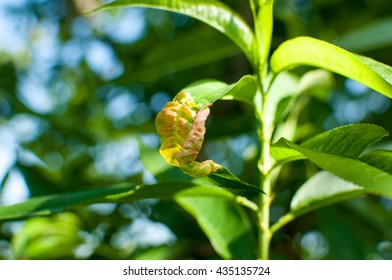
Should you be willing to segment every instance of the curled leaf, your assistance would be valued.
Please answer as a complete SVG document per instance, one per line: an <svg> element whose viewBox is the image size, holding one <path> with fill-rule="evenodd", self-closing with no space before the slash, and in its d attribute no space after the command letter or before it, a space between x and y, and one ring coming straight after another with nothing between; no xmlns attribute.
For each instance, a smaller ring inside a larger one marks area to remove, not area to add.
<svg viewBox="0 0 392 280"><path fill-rule="evenodd" d="M215 172L222 167L210 160L199 162L195 161L202 146L206 130L205 123L210 112L209 105L204 106L197 104L188 92L182 91L170 102L166 104L160 113L156 116L156 124L157 132L161 139L160 153L168 163L174 166L178 166L184 173L194 177L201 177L208 176L211 172Z"/></svg>

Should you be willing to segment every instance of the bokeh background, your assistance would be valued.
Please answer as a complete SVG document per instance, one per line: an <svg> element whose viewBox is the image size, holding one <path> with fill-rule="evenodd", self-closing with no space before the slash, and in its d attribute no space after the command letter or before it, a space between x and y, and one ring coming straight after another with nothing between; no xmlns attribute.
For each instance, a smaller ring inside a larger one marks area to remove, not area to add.
<svg viewBox="0 0 392 280"><path fill-rule="evenodd" d="M164 180L189 178L163 161L158 152L159 142L154 125L154 116L179 90L200 79L217 79L231 84L252 71L245 58L234 44L212 28L186 16L149 9L129 8L92 13L84 13L104 3L100 0L1 0L0 9L0 205L13 204L35 196L89 189L121 182L152 183ZM19 221L0 221L0 259L219 259L208 240L192 217L171 201L145 200L137 203L103 204L76 207L55 215ZM274 237L271 247L271 259L392 259L392 202L385 198L367 196L329 207L304 216L288 225ZM334 43L392 66L392 1L378 0L276 0L273 49L285 40L300 35L308 35ZM330 92L306 96L302 100L295 140L300 141L325 130L348 123L367 122L379 124L392 133L392 111L389 99L353 81L335 75ZM259 149L256 132L257 124L250 107L233 101L216 102L208 122L203 155L226 166L245 181L258 184L257 160ZM309 162L295 162L284 167L278 180L276 200L272 209L272 221L276 221L288 209L290 198L298 187L318 169ZM224 2L240 13L252 24L248 1L225 0ZM300 75L310 68L300 68L293 73ZM389 137L383 143L384 147L392 147Z"/></svg>

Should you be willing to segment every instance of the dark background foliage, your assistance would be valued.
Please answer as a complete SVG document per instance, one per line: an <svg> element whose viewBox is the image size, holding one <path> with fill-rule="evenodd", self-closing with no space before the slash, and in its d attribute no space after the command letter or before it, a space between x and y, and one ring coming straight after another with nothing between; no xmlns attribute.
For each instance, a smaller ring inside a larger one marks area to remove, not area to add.
<svg viewBox="0 0 392 280"><path fill-rule="evenodd" d="M177 14L138 8L107 11L88 14L83 12L102 4L99 0L80 1L52 0L7 0L0 4L0 198L1 204L11 204L34 196L88 189L120 182L151 183L174 178L188 180L187 176L163 162L158 152L159 140L155 134L154 116L182 87L201 79L216 79L231 83L253 71L237 47L217 31L193 19ZM147 200L133 203L81 206L56 215L19 221L0 222L0 259L212 259L219 258L194 220L172 201ZM392 203L386 198L368 196L323 209L294 221L279 232L272 241L271 258L284 259L392 259ZM392 66L392 38L379 40L375 30L367 40L358 41L346 36L350 31L370 26L381 21L392 28L392 2L377 0L276 0L273 49L285 40L300 35L308 35L334 43ZM294 140L301 141L324 130L348 123L364 122L377 123L392 132L390 100L352 81L336 76L336 89L323 99L307 96L299 113L299 125ZM258 184L257 158L258 154L257 125L251 107L232 101L222 101L214 104L207 126L206 142L201 156L223 164L247 182ZM317 171L315 165L302 161L285 166L277 182L277 192L271 219L275 222L288 208L289 199L304 180ZM247 1L225 0L227 4L249 20L251 14ZM301 74L309 68L299 68L296 73Z"/></svg>

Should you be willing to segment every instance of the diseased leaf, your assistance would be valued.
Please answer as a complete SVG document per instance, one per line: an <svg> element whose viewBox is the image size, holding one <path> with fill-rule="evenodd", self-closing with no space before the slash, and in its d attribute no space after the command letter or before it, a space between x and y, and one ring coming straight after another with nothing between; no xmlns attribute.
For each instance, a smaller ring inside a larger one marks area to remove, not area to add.
<svg viewBox="0 0 392 280"><path fill-rule="evenodd" d="M197 19L208 24L219 31L223 33L238 45L252 63L253 63L253 32L241 16L220 1L208 0L200 0L196 1L190 0L117 0L97 8L93 11L97 11L112 8L119 8L129 6L145 7L165 10L180 13Z"/></svg>
<svg viewBox="0 0 392 280"><path fill-rule="evenodd" d="M174 97L173 101L166 104L162 110L156 117L156 124L157 132L161 139L160 153L168 163L174 166L178 166L184 173L194 177L203 177L207 176L212 172L217 172L222 166L210 160L197 163L196 159L201 149L205 133L205 123L210 112L209 107L213 102L221 98L234 99L245 101L250 103L257 91L257 83L253 76L248 75L241 78L238 82L228 86L221 82L213 80L200 81L187 87ZM238 185L238 177L234 183Z"/></svg>
<svg viewBox="0 0 392 280"><path fill-rule="evenodd" d="M156 122L157 132L161 139L160 153L168 163L174 166L178 166L184 173L194 177L202 177L207 176L212 172L216 172L221 166L210 160L199 162L195 162L203 143L205 131L205 123L209 114L209 110L208 106L201 107L193 99L189 93L182 91L172 101L168 103L156 117Z"/></svg>
<svg viewBox="0 0 392 280"><path fill-rule="evenodd" d="M201 198L177 198L176 201L189 213L196 219L200 226L207 236L216 252L224 259L256 259L256 244L250 221L243 208L242 208L228 200L220 198L206 197Z"/></svg>
<svg viewBox="0 0 392 280"><path fill-rule="evenodd" d="M356 55L336 46L323 41L308 37L298 37L293 39L286 41L278 47L271 57L271 68L274 73L278 73L284 70L290 69L300 65L308 65L323 68L339 74L363 84L391 98L392 98L392 80L391 76L392 68L388 66L365 57Z"/></svg>

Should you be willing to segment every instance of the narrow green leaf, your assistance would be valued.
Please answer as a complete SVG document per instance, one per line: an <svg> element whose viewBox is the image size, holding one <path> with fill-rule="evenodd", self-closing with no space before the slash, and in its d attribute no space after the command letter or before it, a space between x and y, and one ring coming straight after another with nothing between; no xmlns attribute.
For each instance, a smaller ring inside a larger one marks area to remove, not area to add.
<svg viewBox="0 0 392 280"><path fill-rule="evenodd" d="M175 197L223 197L230 200L237 201L238 199L235 195L228 191L221 188L209 185L199 185L189 182L166 182L153 185L142 185L122 184L71 193L51 195L32 198L24 202L7 206L0 206L0 220L7 219L15 219L33 215L45 215L60 211L65 208L81 204L86 204L102 202L118 202L133 201L142 199L155 198L169 199Z"/></svg>
<svg viewBox="0 0 392 280"><path fill-rule="evenodd" d="M392 46L392 34L391 30L392 22L392 18L384 18L371 23L357 29L353 30L337 39L337 44L341 47L347 49L351 51L359 52L363 52L375 50L389 46Z"/></svg>
<svg viewBox="0 0 392 280"><path fill-rule="evenodd" d="M301 215L320 208L329 205L362 195L366 193L365 189L347 181L341 179L325 171L320 171L302 185L295 194L291 202L291 211L297 216Z"/></svg>
<svg viewBox="0 0 392 280"><path fill-rule="evenodd" d="M190 0L117 0L97 8L95 11L112 8L118 8L130 6L146 7L165 10L180 13L197 19L211 26L224 34L239 46L251 62L253 62L253 52L252 48L253 44L253 32L241 16L224 4L218 1L210 0L200 0L196 1Z"/></svg>
<svg viewBox="0 0 392 280"><path fill-rule="evenodd" d="M306 65L318 67L340 74L363 84L391 98L392 98L392 85L391 80L386 78L391 76L392 68L367 58L361 57L353 54L341 48L323 41L308 37L298 37L287 41L282 44L278 48L273 54L271 58L271 68L274 73L278 73L284 70L290 69L300 65Z"/></svg>
<svg viewBox="0 0 392 280"><path fill-rule="evenodd" d="M261 189L257 187L242 181L238 178L226 168L222 167L216 172L210 173L208 177L212 182L218 186L231 189L238 190L249 190L255 192L264 193Z"/></svg>
<svg viewBox="0 0 392 280"><path fill-rule="evenodd" d="M196 219L200 226L207 236L216 252L224 259L256 259L255 251L256 245L255 238L253 234L250 221L243 208L224 198L204 197L198 198L177 198L176 201L189 213Z"/></svg>
<svg viewBox="0 0 392 280"><path fill-rule="evenodd" d="M254 9L256 13L255 18L255 25L257 41L257 45L255 39L255 48L260 48L254 51L260 53L259 62L263 67L262 71L267 71L267 61L269 56L272 36L273 26L273 10L274 0L265 0L254 5Z"/></svg>

